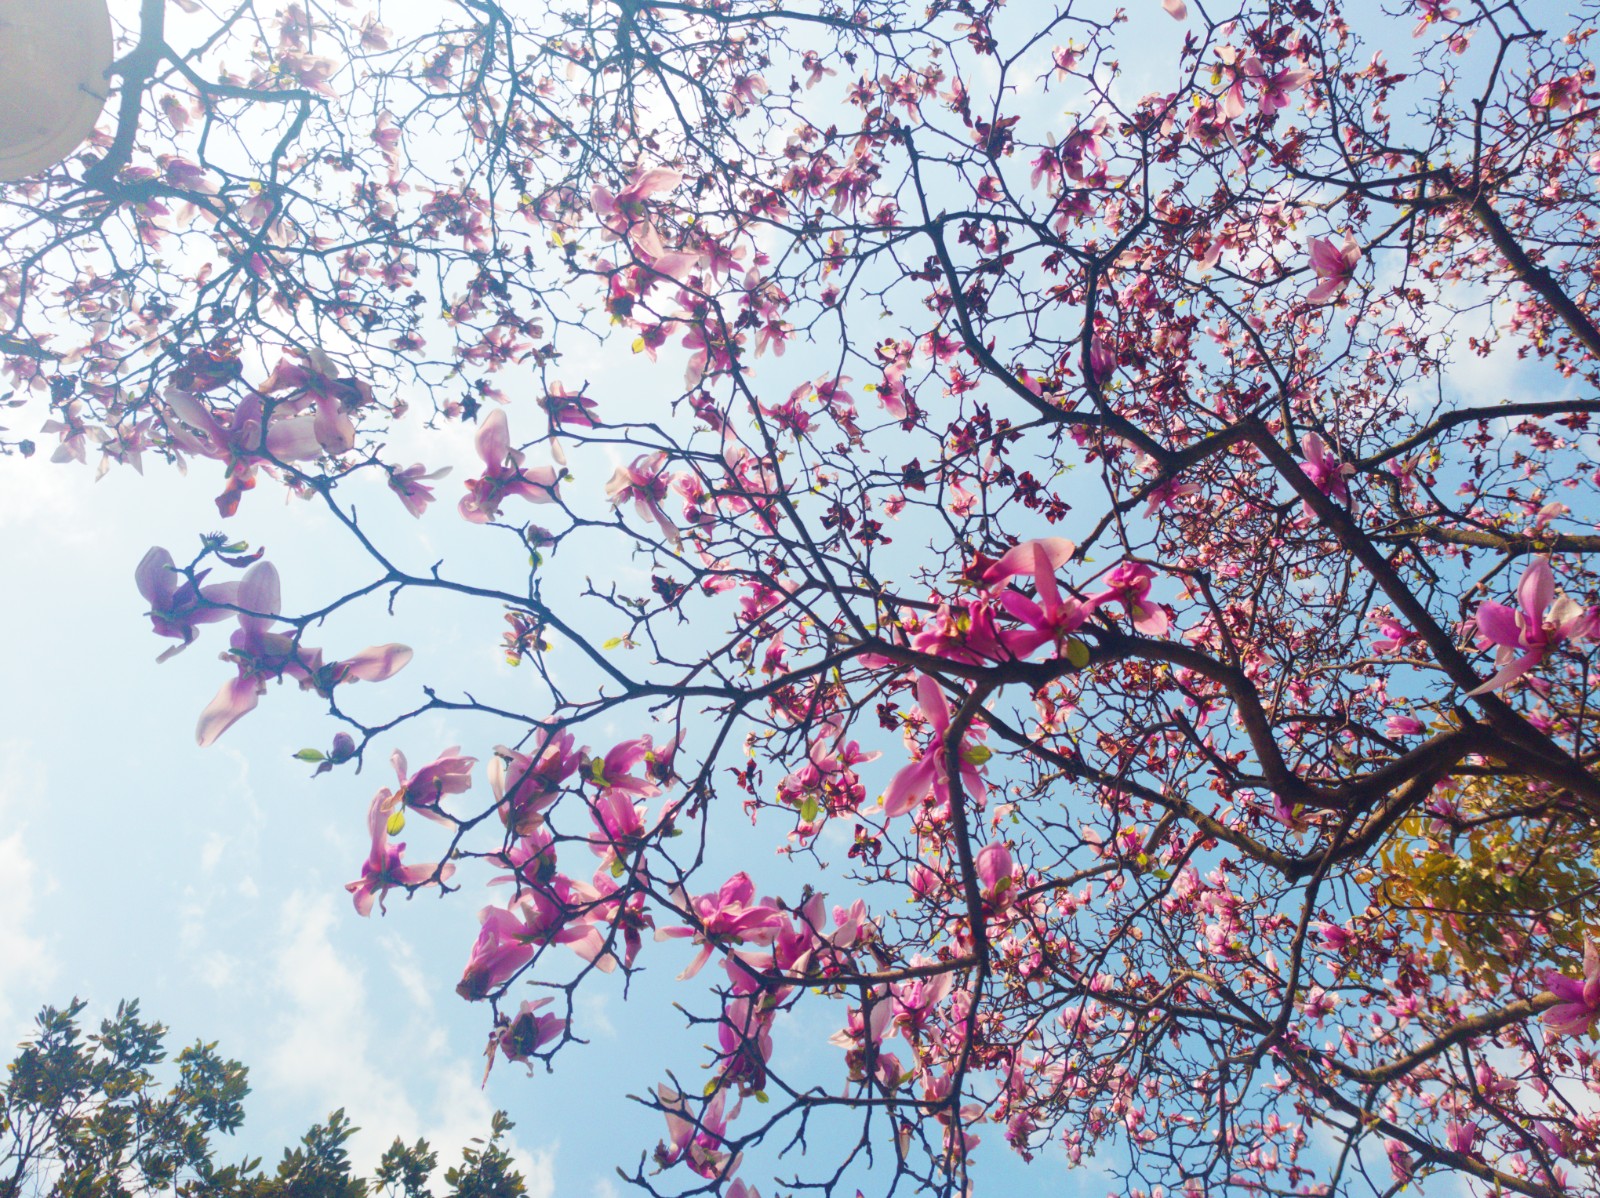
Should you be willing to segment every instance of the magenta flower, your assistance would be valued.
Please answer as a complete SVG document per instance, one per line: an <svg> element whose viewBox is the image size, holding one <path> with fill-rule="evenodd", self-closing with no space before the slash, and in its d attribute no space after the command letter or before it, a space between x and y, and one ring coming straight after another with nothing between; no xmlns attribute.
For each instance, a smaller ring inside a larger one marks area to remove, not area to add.
<svg viewBox="0 0 1600 1198"><path fill-rule="evenodd" d="M409 888L439 884L448 880L455 870L452 863L402 864L403 844L390 844L388 832L389 821L399 802L388 789L378 791L369 808L368 824L371 837L371 847L359 879L346 885L358 914L368 916L375 902L381 903L383 895L395 886Z"/></svg>
<svg viewBox="0 0 1600 1198"><path fill-rule="evenodd" d="M1382 636L1372 642L1373 651L1382 654L1399 653L1419 638L1419 634L1403 625L1392 617L1385 617L1380 620L1379 627Z"/></svg>
<svg viewBox="0 0 1600 1198"><path fill-rule="evenodd" d="M209 571L198 571L192 580L184 577L176 570L172 557L163 547L153 547L144 556L136 569L136 583L141 594L152 605L149 612L154 630L158 635L177 638L182 642L167 649L156 659L162 663L187 647L197 636L196 625L226 620L235 614L224 605L237 604L238 584L234 582L200 585Z"/></svg>
<svg viewBox="0 0 1600 1198"><path fill-rule="evenodd" d="M1038 602L1031 600L1014 588L1008 588L1000 596L1000 603L1010 615L1030 626L1030 630L1010 630L1000 633L1002 642L1011 653L1020 658L1026 657L1042 644L1053 643L1059 650L1067 636L1076 631L1085 623L1098 605L1098 600L1063 599L1054 577L1054 571L1069 560L1075 550L1074 542L1061 538L1047 538L1024 542L1010 549L983 574L982 582L993 585L1018 574L1029 573L1033 578Z"/></svg>
<svg viewBox="0 0 1600 1198"><path fill-rule="evenodd" d="M542 814L559 796L562 786L581 766L581 756L574 748L574 736L568 731L553 733L542 727L537 731L534 751L527 754L498 745L488 765L488 776L502 822L517 835L525 835L537 829L542 822Z"/></svg>
<svg viewBox="0 0 1600 1198"><path fill-rule="evenodd" d="M615 195L603 185L596 185L591 192L591 208L611 237L630 241L633 246L652 259L660 256L664 251L659 235L647 216L647 201L655 192L674 189L682 180L682 173L667 168L639 169L628 185Z"/></svg>
<svg viewBox="0 0 1600 1198"><path fill-rule="evenodd" d="M1447 1123L1445 1129L1447 1147L1452 1151L1466 1155L1474 1154L1482 1130L1477 1124L1457 1120Z"/></svg>
<svg viewBox="0 0 1600 1198"><path fill-rule="evenodd" d="M1164 606L1149 600L1148 595L1154 575L1149 566L1123 561L1106 576L1107 589L1090 598L1095 607L1109 601L1120 601L1127 609L1136 631L1149 636L1162 636L1170 628L1170 618Z"/></svg>
<svg viewBox="0 0 1600 1198"><path fill-rule="evenodd" d="M502 409L495 409L483 421L476 438L477 449L486 466L483 476L466 482L467 494L460 502L459 509L463 517L474 523L487 523L498 516L500 503L508 496L517 496L533 503L556 502L558 477L554 468L548 466L525 470L523 453L511 448L507 419Z"/></svg>
<svg viewBox="0 0 1600 1198"><path fill-rule="evenodd" d="M1010 901L1010 892L1017 882L1019 876L1007 845L1002 840L985 845L977 854L974 863L982 894L988 905L997 910L1004 909Z"/></svg>
<svg viewBox="0 0 1600 1198"><path fill-rule="evenodd" d="M561 1036L566 1029L566 1021L554 1015L540 1014L541 1009L553 1003L552 997L523 1001L516 1016L492 1034L486 1054L487 1060L484 1076L485 1085L498 1051L509 1061L528 1063L531 1071L531 1059L544 1047Z"/></svg>
<svg viewBox="0 0 1600 1198"><path fill-rule="evenodd" d="M1583 976L1575 980L1553 971L1545 975L1549 993L1562 1001L1546 1010L1541 1019L1551 1031L1563 1036L1577 1036L1593 1030L1596 1021L1600 1016L1600 945L1586 936Z"/></svg>
<svg viewBox="0 0 1600 1198"><path fill-rule="evenodd" d="M440 812L439 802L444 795L464 793L471 788L473 767L477 759L458 755L458 746L453 746L443 751L434 761L408 776L406 756L398 748L390 755L399 783L397 801L417 811L425 817L440 822L452 822Z"/></svg>
<svg viewBox="0 0 1600 1198"><path fill-rule="evenodd" d="M1301 439L1301 448L1305 458L1300 465L1303 472L1311 483L1324 494L1341 502L1348 503L1349 495L1346 479L1354 473L1354 467L1346 463L1341 463L1331 454L1325 441L1316 432L1306 432Z"/></svg>
<svg viewBox="0 0 1600 1198"><path fill-rule="evenodd" d="M951 714L944 695L937 682L925 675L919 675L916 684L918 707L931 726L933 735L919 759L903 767L892 779L883 797L884 816L892 818L910 811L931 793L938 801L949 803L950 785L947 770L945 741L951 725ZM982 765L990 755L987 749L970 734L959 750L961 779L966 796L976 801L987 795L987 785L981 773Z"/></svg>
<svg viewBox="0 0 1600 1198"><path fill-rule="evenodd" d="M775 906L755 903L754 884L748 875L742 871L732 876L717 892L688 898L680 893L679 902L693 910L698 926L688 925L660 928L655 939L692 938L702 949L678 977L680 981L696 976L720 941L766 945L772 943L784 926L784 917Z"/></svg>
<svg viewBox="0 0 1600 1198"><path fill-rule="evenodd" d="M546 945L569 944L589 958L603 947L603 940L595 926L578 917L577 908L583 896L574 896L569 879L557 876L549 887L525 890L505 908L490 905L480 910L480 930L456 992L470 1001L480 1000L505 983Z"/></svg>
<svg viewBox="0 0 1600 1198"><path fill-rule="evenodd" d="M1564 595L1557 598L1549 558L1540 555L1525 569L1517 589L1518 608L1512 608L1489 600L1480 605L1476 618L1480 642L1496 646L1497 673L1467 694L1474 696L1505 688L1538 665L1555 648L1567 639L1596 637L1595 618Z"/></svg>
<svg viewBox="0 0 1600 1198"><path fill-rule="evenodd" d="M911 647L916 651L968 664L980 664L992 660L1003 660L1011 656L996 625L993 604L988 598L981 598L954 605L944 604L910 637Z"/></svg>
<svg viewBox="0 0 1600 1198"><path fill-rule="evenodd" d="M721 1176L737 1168L737 1157L729 1164L729 1153L722 1151L728 1118L724 1113L726 1090L719 1090L695 1117L690 1114L684 1095L663 1084L658 1087L657 1093L668 1128L668 1140L657 1145L654 1160L663 1167L682 1161L697 1175L708 1178Z"/></svg>
<svg viewBox="0 0 1600 1198"><path fill-rule="evenodd" d="M225 463L228 483L216 502L223 517L233 515L243 492L254 487L257 464L274 459L281 461L314 460L323 452L316 434L316 417L309 415L289 415L269 420L260 393L252 391L231 410L217 409L178 387L169 387L162 393L168 409L167 427L177 448Z"/></svg>
<svg viewBox="0 0 1600 1198"><path fill-rule="evenodd" d="M402 469L389 469L388 484L413 516L420 517L435 498L432 488L426 483L446 476L450 471L450 467L443 467L429 472L421 462Z"/></svg>
<svg viewBox="0 0 1600 1198"><path fill-rule="evenodd" d="M1425 724L1411 716L1396 715L1388 717L1385 727L1387 732L1391 737L1410 736L1419 735L1425 731Z"/></svg>
<svg viewBox="0 0 1600 1198"><path fill-rule="evenodd" d="M1347 233L1342 247L1337 247L1328 240L1313 237L1309 239L1308 246L1313 269L1319 281L1307 297L1307 303L1322 303L1340 293L1352 279L1355 268L1360 259L1360 252L1352 237Z"/></svg>

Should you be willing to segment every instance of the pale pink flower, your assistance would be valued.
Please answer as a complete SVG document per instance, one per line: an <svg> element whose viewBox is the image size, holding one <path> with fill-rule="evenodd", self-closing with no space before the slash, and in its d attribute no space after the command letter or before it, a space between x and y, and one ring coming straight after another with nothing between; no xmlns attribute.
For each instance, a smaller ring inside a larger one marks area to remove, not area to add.
<svg viewBox="0 0 1600 1198"><path fill-rule="evenodd" d="M201 586L208 570L197 571L192 580L177 572L171 555L162 547L152 547L136 567L136 581L139 591L151 605L149 613L154 630L158 635L180 639L181 643L167 649L157 657L162 663L188 646L197 636L196 625L226 620L234 614L225 606L237 603L238 582L227 582Z"/></svg>
<svg viewBox="0 0 1600 1198"><path fill-rule="evenodd" d="M533 503L556 502L558 477L554 468L547 466L524 470L522 453L511 448L508 425L504 411L497 408L485 418L477 433L476 446L487 468L481 477L466 481L467 495L460 500L459 509L463 517L474 523L486 523L498 517L500 503L507 496L517 496Z"/></svg>
<svg viewBox="0 0 1600 1198"><path fill-rule="evenodd" d="M1360 252L1351 235L1346 233L1342 247L1337 247L1329 240L1314 237L1309 239L1308 244L1313 270L1319 281L1307 297L1307 303L1321 303L1340 293L1352 280L1354 271L1360 259Z"/></svg>

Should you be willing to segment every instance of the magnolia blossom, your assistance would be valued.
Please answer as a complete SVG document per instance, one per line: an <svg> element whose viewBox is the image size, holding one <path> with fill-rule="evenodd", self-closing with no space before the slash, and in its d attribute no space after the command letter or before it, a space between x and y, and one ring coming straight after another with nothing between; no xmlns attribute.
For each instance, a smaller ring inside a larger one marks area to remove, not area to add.
<svg viewBox="0 0 1600 1198"><path fill-rule="evenodd" d="M1489 600L1480 605L1476 618L1480 643L1496 646L1497 671L1490 679L1468 693L1471 697L1507 687L1541 663L1552 650L1568 639L1593 639L1600 634L1600 611L1586 611L1565 595L1557 596L1549 557L1540 555L1524 571L1517 590L1518 606L1514 608Z"/></svg>
<svg viewBox="0 0 1600 1198"><path fill-rule="evenodd" d="M203 747L212 743L237 720L254 709L269 680L286 676L297 679L303 688L325 693L341 682L386 680L409 662L413 652L406 645L390 644L369 647L348 659L324 665L320 650L301 647L296 634L272 631L280 605L280 585L276 568L264 561L253 565L239 582L236 598L239 626L230 639L230 651L222 657L236 665L239 674L223 686L202 713L197 728L197 742Z"/></svg>
<svg viewBox="0 0 1600 1198"><path fill-rule="evenodd" d="M140 561L135 576L139 591L152 606L149 612L154 630L158 635L177 638L182 642L167 649L157 657L158 662L163 662L187 647L198 636L196 625L226 620L235 614L225 606L238 603L238 582L200 585L209 571L198 571L191 580L179 574L169 552L161 547L152 547Z"/></svg>
<svg viewBox="0 0 1600 1198"><path fill-rule="evenodd" d="M1591 938L1586 938L1582 977L1574 979L1553 971L1545 975L1549 993L1562 1001L1545 1010L1541 1018L1546 1026L1559 1035L1577 1036L1593 1029L1600 1016L1600 944Z"/></svg>
<svg viewBox="0 0 1600 1198"><path fill-rule="evenodd" d="M539 1050L559 1038L566 1031L566 1021L554 1015L539 1013L555 1000L549 997L523 1001L516 1016L495 1031L491 1036L486 1053L487 1061L484 1076L485 1085L498 1052L509 1061L528 1063L531 1072L531 1060Z"/></svg>
<svg viewBox="0 0 1600 1198"><path fill-rule="evenodd" d="M511 448L508 424L503 410L496 408L485 418L477 434L476 447L487 468L481 477L466 481L467 495L460 500L459 509L463 517L474 523L487 523L498 516L500 503L507 496L517 496L533 503L556 502L558 477L554 467L523 468L523 453Z"/></svg>
<svg viewBox="0 0 1600 1198"><path fill-rule="evenodd" d="M1107 589L1090 598L1095 607L1112 600L1122 603L1127 609L1136 631L1149 636L1163 636L1170 628L1170 617L1164 605L1150 601L1148 597L1154 573L1148 566L1130 562L1122 562L1106 576Z"/></svg>
<svg viewBox="0 0 1600 1198"><path fill-rule="evenodd" d="M472 767L477 763L474 757L460 756L458 746L450 746L433 761L409 775L405 754L397 748L391 755L391 762L399 782L396 801L437 822L452 823L440 810L439 803L443 795L464 793L472 787Z"/></svg>
<svg viewBox="0 0 1600 1198"><path fill-rule="evenodd" d="M1300 464L1301 470L1317 489L1331 498L1345 503L1349 502L1349 492L1346 480L1355 473L1354 467L1347 463L1340 463L1331 453L1326 443L1320 435L1314 432L1307 432L1302 436L1300 444L1304 459Z"/></svg>
<svg viewBox="0 0 1600 1198"><path fill-rule="evenodd" d="M670 190L678 186L683 177L680 172L666 168L640 169L626 187L614 194L603 185L596 184L591 193L592 209L610 238L627 240L640 252L652 259L659 257L664 251L658 232L647 216L647 200L657 192Z"/></svg>
<svg viewBox="0 0 1600 1198"><path fill-rule="evenodd" d="M638 455L632 462L617 469L606 487L606 495L614 508L631 500L638 514L657 523L667 538L675 547L680 544L679 532L660 505L668 493L671 477L665 470L667 455L663 452Z"/></svg>
<svg viewBox="0 0 1600 1198"><path fill-rule="evenodd" d="M930 793L939 801L948 803L951 796L947 765L946 741L952 717L944 695L937 682L925 675L919 675L916 684L918 707L931 726L933 737L918 759L897 772L883 795L884 817L892 818L910 811ZM987 792L987 785L980 772L990 752L969 734L959 747L960 777L966 800L979 801Z"/></svg>
<svg viewBox="0 0 1600 1198"><path fill-rule="evenodd" d="M1307 296L1307 303L1322 303L1340 293L1349 283L1360 260L1360 252L1351 235L1347 233L1342 246L1337 247L1330 241L1314 237L1309 239L1308 246L1313 270L1318 280L1317 284Z"/></svg>
<svg viewBox="0 0 1600 1198"><path fill-rule="evenodd" d="M691 937L701 950L679 976L679 980L694 977L709 959L717 942L729 941L762 945L771 944L784 924L783 916L776 907L755 902L754 884L747 873L740 871L728 880L717 892L688 898L680 893L678 902L693 911L698 926L687 925L661 928L656 933L657 940Z"/></svg>
<svg viewBox="0 0 1600 1198"><path fill-rule="evenodd" d="M452 876L455 867L450 863L402 864L402 855L406 845L390 843L388 829L397 801L387 790L380 790L369 806L368 823L371 847L359 879L346 885L358 914L368 916L375 902L381 904L382 896L395 886L409 888L443 883Z"/></svg>

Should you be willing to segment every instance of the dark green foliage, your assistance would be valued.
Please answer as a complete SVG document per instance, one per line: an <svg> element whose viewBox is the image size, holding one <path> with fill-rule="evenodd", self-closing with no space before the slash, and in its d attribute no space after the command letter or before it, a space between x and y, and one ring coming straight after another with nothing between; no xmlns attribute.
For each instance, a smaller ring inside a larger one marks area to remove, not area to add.
<svg viewBox="0 0 1600 1198"><path fill-rule="evenodd" d="M182 1198L393 1198L433 1198L428 1184L437 1167L437 1155L423 1139L410 1146L396 1138L370 1181L352 1175L346 1144L357 1129L340 1109L309 1130L297 1146L285 1150L275 1172L263 1174L259 1157L223 1167L215 1163L212 1132L231 1134L242 1125L248 1073L241 1063L219 1057L214 1043L199 1042L176 1055L176 1080L164 1087L153 1071L166 1060L163 1025L141 1021L137 1002L123 1002L96 1034L84 1034L77 1020L86 1004L75 999L64 1011L48 1006L37 1017L34 1036L21 1045L0 1086L0 1198L143 1198L160 1193ZM463 1152L463 1164L444 1173L448 1198L520 1198L526 1187L501 1142L513 1125L503 1112L495 1113L488 1142L476 1141Z"/></svg>

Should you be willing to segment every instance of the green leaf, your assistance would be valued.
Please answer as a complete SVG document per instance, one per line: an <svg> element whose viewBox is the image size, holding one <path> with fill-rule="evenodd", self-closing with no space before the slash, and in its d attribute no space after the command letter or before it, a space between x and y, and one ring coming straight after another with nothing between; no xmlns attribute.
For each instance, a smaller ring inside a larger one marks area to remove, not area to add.
<svg viewBox="0 0 1600 1198"><path fill-rule="evenodd" d="M1080 669L1088 666L1090 659L1090 651L1088 645L1082 640L1078 638L1069 638L1066 647L1066 656L1069 663Z"/></svg>
<svg viewBox="0 0 1600 1198"><path fill-rule="evenodd" d="M818 812L818 804L814 795L807 795L800 808L800 815L802 820L808 823L815 821Z"/></svg>
<svg viewBox="0 0 1600 1198"><path fill-rule="evenodd" d="M310 763L317 763L326 760L325 754L315 748L305 748L293 754L293 758L300 761Z"/></svg>

